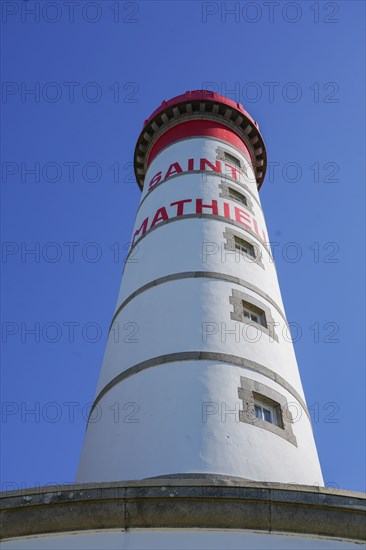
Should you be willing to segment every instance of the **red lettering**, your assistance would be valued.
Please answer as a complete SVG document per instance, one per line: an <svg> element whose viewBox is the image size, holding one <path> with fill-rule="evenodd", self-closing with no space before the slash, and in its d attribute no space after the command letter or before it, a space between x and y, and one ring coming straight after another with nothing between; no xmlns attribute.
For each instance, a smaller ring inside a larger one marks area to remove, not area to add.
<svg viewBox="0 0 366 550"><path fill-rule="evenodd" d="M177 205L177 216L182 216L183 214L184 208L184 204L192 202L192 199L184 199L186 200L181 200L171 203L170 206L174 206Z"/></svg>
<svg viewBox="0 0 366 550"><path fill-rule="evenodd" d="M136 230L133 236L131 247L134 246L136 237L138 236L141 231L142 231L141 237L142 236L146 233L147 229L148 222L149 218L146 218L143 222L139 229Z"/></svg>
<svg viewBox="0 0 366 550"><path fill-rule="evenodd" d="M173 175L178 173L182 173L183 171L179 163L177 162L175 162L170 165L167 172L165 176L165 179Z"/></svg>
<svg viewBox="0 0 366 550"><path fill-rule="evenodd" d="M193 171L194 169L194 160L195 159L192 158L188 159L188 169L189 171Z"/></svg>
<svg viewBox="0 0 366 550"><path fill-rule="evenodd" d="M243 210L237 207L234 208L235 214L235 220L239 223L243 224L245 226L250 229L250 218L248 214Z"/></svg>
<svg viewBox="0 0 366 550"><path fill-rule="evenodd" d="M161 171L156 174L155 175L151 180L149 186L149 190L151 189L161 181L161 177L162 173Z"/></svg>
<svg viewBox="0 0 366 550"><path fill-rule="evenodd" d="M231 177L236 180L240 181L240 171L235 167L227 163L225 163L225 167L226 166L230 169L231 173Z"/></svg>
<svg viewBox="0 0 366 550"><path fill-rule="evenodd" d="M196 199L196 213L198 214L202 214L202 212L203 208L207 208L212 210L212 214L214 215L218 215L218 205L217 200L212 200L212 204L203 204L203 203L202 199Z"/></svg>
<svg viewBox="0 0 366 550"><path fill-rule="evenodd" d="M162 207L158 209L154 217L152 222L151 227L152 229L155 225L155 224L161 221L167 221L169 218L165 207Z"/></svg>
<svg viewBox="0 0 366 550"><path fill-rule="evenodd" d="M221 172L221 162L222 161L218 160L214 163L216 164L212 164L211 162L204 158L201 158L200 161L200 170L204 170L208 169L205 167L207 166L213 171L217 172Z"/></svg>
<svg viewBox="0 0 366 550"><path fill-rule="evenodd" d="M230 211L230 207L229 203L224 202L223 204L224 208L224 216L229 219L231 219Z"/></svg>

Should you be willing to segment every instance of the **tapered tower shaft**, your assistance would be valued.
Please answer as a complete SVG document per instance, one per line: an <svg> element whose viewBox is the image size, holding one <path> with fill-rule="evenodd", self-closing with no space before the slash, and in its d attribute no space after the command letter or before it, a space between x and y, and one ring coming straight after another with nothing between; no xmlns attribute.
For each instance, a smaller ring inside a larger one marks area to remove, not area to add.
<svg viewBox="0 0 366 550"><path fill-rule="evenodd" d="M249 480L322 485L323 480L290 333L288 328L258 191L264 179L266 167L266 151L258 126L241 105L211 92L196 90L162 103L146 122L136 145L135 170L142 194L133 231L131 248L126 263L96 395L88 425L77 480L83 482L123 480L178 474L211 474L241 477Z"/></svg>

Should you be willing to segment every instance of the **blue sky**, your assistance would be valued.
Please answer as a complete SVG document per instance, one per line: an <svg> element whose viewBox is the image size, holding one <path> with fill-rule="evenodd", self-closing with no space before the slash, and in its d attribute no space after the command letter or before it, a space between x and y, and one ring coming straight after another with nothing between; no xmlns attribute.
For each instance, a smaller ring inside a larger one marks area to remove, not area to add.
<svg viewBox="0 0 366 550"><path fill-rule="evenodd" d="M301 327L302 333L295 348L326 484L344 489L365 490L364 259L364 41L364 2L351 2L116 2L79 2L72 10L61 2L2 2L2 200L2 438L1 473L3 489L73 481L81 449L88 406L93 399L117 292L140 193L131 170L135 142L145 119L163 101L191 89L209 88L240 102L260 124L272 169L260 191L271 241L276 243L274 252L287 318Z"/></svg>

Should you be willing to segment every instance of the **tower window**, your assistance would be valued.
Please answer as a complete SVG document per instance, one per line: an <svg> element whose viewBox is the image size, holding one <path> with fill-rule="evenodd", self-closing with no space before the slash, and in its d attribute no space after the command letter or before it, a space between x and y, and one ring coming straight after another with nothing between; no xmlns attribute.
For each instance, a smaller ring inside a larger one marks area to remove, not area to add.
<svg viewBox="0 0 366 550"><path fill-rule="evenodd" d="M239 419L240 421L280 436L297 447L297 441L292 428L293 418L288 406L288 402L284 395L281 394L271 387L246 377L240 377L241 384L238 390L238 396L243 402L243 409L239 413Z"/></svg>
<svg viewBox="0 0 366 550"><path fill-rule="evenodd" d="M235 262L239 263L242 257L249 263L253 263L263 269L264 269L263 256L260 245L250 238L246 233L233 230L229 227L225 227L224 235L224 250L238 252L238 253L234 255ZM241 307L241 302L239 305L239 310Z"/></svg>
<svg viewBox="0 0 366 550"><path fill-rule="evenodd" d="M238 167L240 170L241 166L240 160L233 155L229 153L225 152L224 154L224 158L228 163L237 167Z"/></svg>
<svg viewBox="0 0 366 550"><path fill-rule="evenodd" d="M232 188L229 187L228 190L229 197L234 200L246 206L247 206L247 200L246 196Z"/></svg>
<svg viewBox="0 0 366 550"><path fill-rule="evenodd" d="M283 429L282 414L280 404L263 395L253 392L254 408L256 418L275 425Z"/></svg>
<svg viewBox="0 0 366 550"><path fill-rule="evenodd" d="M235 321L237 321L255 326L262 332L268 335L272 339L278 343L279 340L274 327L276 323L274 319L270 308L266 304L259 300L254 296L232 288L232 294L229 298L229 302L233 307L233 311L230 312L230 318Z"/></svg>
<svg viewBox="0 0 366 550"><path fill-rule="evenodd" d="M266 318L264 311L250 303L245 301L242 302L243 308L243 314L244 318L249 320L262 326L268 329L267 325Z"/></svg>
<svg viewBox="0 0 366 550"><path fill-rule="evenodd" d="M232 152L225 149L220 146L218 146L216 150L217 159L228 165L237 169L246 176L248 176L247 166L245 165L249 162L242 157L242 153L238 152L237 155L234 150L234 155ZM228 176L232 176L232 169L229 168L229 166L226 166L226 171Z"/></svg>
<svg viewBox="0 0 366 550"><path fill-rule="evenodd" d="M242 239L238 237L234 236L234 243L235 249L243 253L251 256L255 259L255 255L254 246L243 239Z"/></svg>

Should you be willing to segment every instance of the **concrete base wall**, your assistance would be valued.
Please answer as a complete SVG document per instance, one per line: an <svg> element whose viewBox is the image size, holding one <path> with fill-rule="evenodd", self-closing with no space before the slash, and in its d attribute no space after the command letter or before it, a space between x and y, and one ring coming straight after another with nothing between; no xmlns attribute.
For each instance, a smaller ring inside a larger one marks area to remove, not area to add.
<svg viewBox="0 0 366 550"><path fill-rule="evenodd" d="M316 487L250 482L222 476L197 477L159 478L136 481L113 483L87 484L3 493L1 500L2 508L1 517L3 549L60 548L211 548L317 548L322 549L351 548L365 540L365 494Z"/></svg>

